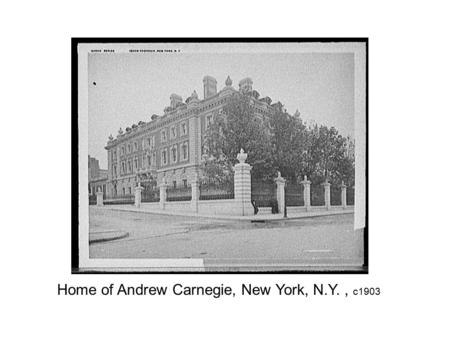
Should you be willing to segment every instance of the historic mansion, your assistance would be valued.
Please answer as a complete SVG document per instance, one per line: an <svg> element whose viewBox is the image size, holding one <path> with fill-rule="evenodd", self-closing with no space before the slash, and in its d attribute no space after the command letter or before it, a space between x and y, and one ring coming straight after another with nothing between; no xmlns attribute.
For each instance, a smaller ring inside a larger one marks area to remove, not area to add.
<svg viewBox="0 0 450 338"><path fill-rule="evenodd" d="M118 134L115 138L111 135L105 148L108 153L108 178L106 188L106 197L130 195L134 193L134 188L139 180L156 179L158 187L164 178L171 187L188 187L192 179L199 174L199 169L202 159L202 144L205 133L209 125L213 122L214 114L218 113L232 96L236 94L249 94L256 110L261 119L265 118L274 108L278 103L272 104L269 97L259 98L259 94L252 89L252 81L249 77L240 81L238 91L232 85L232 81L229 76L225 82L225 87L218 91L216 79L206 75L203 79L203 99L200 99L195 91L183 102L182 97L176 94L170 95L170 105L164 109L164 114L159 116L154 114L149 122L140 122L123 130L119 129Z"/></svg>

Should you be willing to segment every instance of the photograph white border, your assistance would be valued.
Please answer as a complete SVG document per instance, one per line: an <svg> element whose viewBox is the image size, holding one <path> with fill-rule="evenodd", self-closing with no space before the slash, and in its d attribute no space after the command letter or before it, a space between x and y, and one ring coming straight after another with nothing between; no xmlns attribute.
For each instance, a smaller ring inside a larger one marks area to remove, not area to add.
<svg viewBox="0 0 450 338"><path fill-rule="evenodd" d="M354 53L355 102L354 106L355 114L355 200L354 229L363 229L366 225L366 102L366 44L362 42L290 42L214 43L188 43L184 42L178 43L170 42L166 43L78 43L78 133L79 139L78 150L79 212L79 236L78 240L79 248L79 269L122 269L144 268L155 269L204 269L203 259L94 259L89 257L89 214L88 191L88 73L88 56L90 51L94 49L114 49L115 53L130 53L129 49L179 49L184 53L327 53Z"/></svg>

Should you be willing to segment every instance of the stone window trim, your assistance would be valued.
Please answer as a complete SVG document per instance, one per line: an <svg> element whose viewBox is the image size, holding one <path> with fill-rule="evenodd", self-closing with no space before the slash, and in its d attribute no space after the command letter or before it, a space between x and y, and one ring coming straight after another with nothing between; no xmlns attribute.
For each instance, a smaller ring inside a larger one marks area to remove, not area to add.
<svg viewBox="0 0 450 338"><path fill-rule="evenodd" d="M186 141L181 144L180 145L180 162L184 162L189 160L189 143L190 142ZM185 147L186 149L186 154L184 151Z"/></svg>
<svg viewBox="0 0 450 338"><path fill-rule="evenodd" d="M169 157L170 155L170 163L177 163L178 161L178 147L176 143L174 146L173 144L170 148Z"/></svg>
<svg viewBox="0 0 450 338"><path fill-rule="evenodd" d="M167 131L166 129L162 129L161 132L161 143L163 143L167 142Z"/></svg>
<svg viewBox="0 0 450 338"><path fill-rule="evenodd" d="M161 148L161 166L165 166L168 165L167 156L168 158L168 150L167 148L163 148L162 150Z"/></svg>
<svg viewBox="0 0 450 338"><path fill-rule="evenodd" d="M184 121L180 123L180 133L182 136L186 136L188 134L187 125L187 121Z"/></svg>
<svg viewBox="0 0 450 338"><path fill-rule="evenodd" d="M209 113L205 115L205 129L206 131L213 122L213 113ZM208 122L209 120L209 124Z"/></svg>
<svg viewBox="0 0 450 338"><path fill-rule="evenodd" d="M176 125L172 125L174 126L171 126L169 130L170 130L170 139L173 140L171 139L176 139L177 137L177 129Z"/></svg>

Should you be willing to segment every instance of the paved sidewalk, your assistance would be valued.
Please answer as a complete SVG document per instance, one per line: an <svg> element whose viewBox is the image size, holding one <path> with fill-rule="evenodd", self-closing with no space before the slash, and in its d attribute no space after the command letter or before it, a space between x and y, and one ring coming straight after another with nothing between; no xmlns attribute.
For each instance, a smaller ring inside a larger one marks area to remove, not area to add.
<svg viewBox="0 0 450 338"><path fill-rule="evenodd" d="M338 206L334 207L330 210L323 210L323 207L319 207L310 211L289 211L286 219L283 214L270 214L264 213L255 215L247 216L222 215L216 214L198 214L190 212L182 211L165 210L144 208L138 208L133 205L107 205L102 207L92 206L94 208L101 208L110 210L152 214L197 217L215 219L232 220L253 221L258 222L271 221L287 219L293 219L308 218L332 215L350 214L354 213L354 207L352 206L344 209Z"/></svg>

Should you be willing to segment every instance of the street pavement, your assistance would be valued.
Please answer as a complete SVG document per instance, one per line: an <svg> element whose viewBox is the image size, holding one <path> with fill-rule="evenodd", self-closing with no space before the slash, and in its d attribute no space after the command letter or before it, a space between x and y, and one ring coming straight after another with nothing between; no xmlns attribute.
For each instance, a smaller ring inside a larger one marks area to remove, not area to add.
<svg viewBox="0 0 450 338"><path fill-rule="evenodd" d="M363 264L363 231L353 229L353 214L347 214L310 218L261 222L253 222L241 220L228 220L210 219L192 216L180 216L118 211L90 207L90 232L115 231L125 232L129 234L126 238L109 241L91 243L89 252L90 258L203 258L205 266L211 270L288 270L302 267L308 269L336 269L340 270L357 269Z"/></svg>

